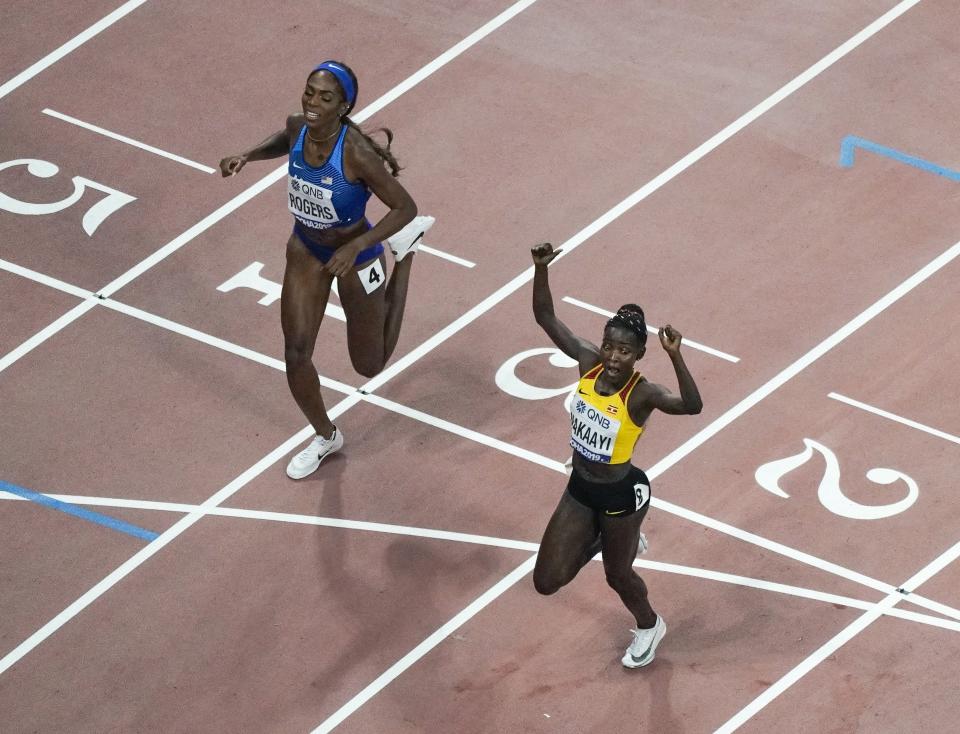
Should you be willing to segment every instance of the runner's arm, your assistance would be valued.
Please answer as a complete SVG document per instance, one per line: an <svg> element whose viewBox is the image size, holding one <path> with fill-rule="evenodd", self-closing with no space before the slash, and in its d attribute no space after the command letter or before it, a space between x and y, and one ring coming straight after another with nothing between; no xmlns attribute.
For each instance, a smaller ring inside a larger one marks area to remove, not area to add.
<svg viewBox="0 0 960 734"><path fill-rule="evenodd" d="M682 335L668 324L658 330L661 344L670 357L674 367L681 395L677 396L665 387L660 385L653 385L645 398L648 406L669 414L699 414L704 406L697 386L687 367L680 351Z"/></svg>
<svg viewBox="0 0 960 734"><path fill-rule="evenodd" d="M553 300L549 285L548 274L548 264L559 254L560 250L555 251L550 243L544 243L530 249L534 264L533 295L533 311L538 324L562 352L578 362L581 375L600 361L600 352L596 346L577 336L561 321L555 316Z"/></svg>
<svg viewBox="0 0 960 734"><path fill-rule="evenodd" d="M291 141L291 131L298 131L304 123L303 114L295 114L288 117L285 128L273 134L249 150L241 154L227 157L220 161L221 174L225 177L234 175L240 171L248 161L264 160L283 156L289 153Z"/></svg>

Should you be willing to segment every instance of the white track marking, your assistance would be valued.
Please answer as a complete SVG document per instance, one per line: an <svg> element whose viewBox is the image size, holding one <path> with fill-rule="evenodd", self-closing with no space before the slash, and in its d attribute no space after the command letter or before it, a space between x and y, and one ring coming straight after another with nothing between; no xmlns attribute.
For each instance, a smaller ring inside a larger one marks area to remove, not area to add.
<svg viewBox="0 0 960 734"><path fill-rule="evenodd" d="M52 277L18 265L6 260L0 259L0 269L49 287L83 299L89 298L93 296L93 292L73 285Z"/></svg>
<svg viewBox="0 0 960 734"><path fill-rule="evenodd" d="M651 570L694 577L767 591L865 610L873 609L878 602L870 602L825 592L747 577L699 568L639 559L634 562L634 566ZM953 631L960 631L960 621L948 620L920 613L891 608L883 614L907 620L923 623ZM906 597L907 602L911 597Z"/></svg>
<svg viewBox="0 0 960 734"><path fill-rule="evenodd" d="M884 593L891 593L896 590L894 586L807 553L763 537L682 507L655 496L651 498L651 505L659 510L675 515L794 560ZM918 595L911 595L908 600L923 607L960 621L960 610L945 605ZM648 470L648 477L654 478Z"/></svg>
<svg viewBox="0 0 960 734"><path fill-rule="evenodd" d="M960 242L958 242L848 322L748 396L727 411L651 468L648 473L661 473L704 443L816 361L919 285L960 256Z"/></svg>
<svg viewBox="0 0 960 734"><path fill-rule="evenodd" d="M373 394L363 395L364 401L448 432L461 437L553 470L561 473L565 472L563 463L493 437L381 397Z"/></svg>
<svg viewBox="0 0 960 734"><path fill-rule="evenodd" d="M690 348L704 352L733 363L738 363L741 359L727 353L694 341L684 336L682 344ZM615 313L587 303L571 297L563 297L562 300L567 303L612 319ZM647 324L647 331L652 334L658 334L658 328Z"/></svg>
<svg viewBox="0 0 960 734"><path fill-rule="evenodd" d="M870 610L853 622L771 686L717 730L715 734L731 734L786 690L834 653L851 639L865 629L883 614L907 597L895 591L879 602ZM940 571L960 556L960 543L957 543L928 564L901 586L910 592Z"/></svg>
<svg viewBox="0 0 960 734"><path fill-rule="evenodd" d="M884 593L890 593L894 586L792 547L766 538L654 496L650 502L658 509L764 549ZM472 441L563 474L566 470L563 463L528 450L373 394L364 394L359 398L364 401ZM95 302L117 311L230 353L281 371L286 370L283 361L248 349L186 326L110 299ZM910 598L913 603L953 618L960 619L960 611L919 595ZM322 386L349 395L356 394L357 388L321 375L320 380ZM652 468L647 475L656 478L660 475ZM68 290L75 287L56 281ZM29 272L20 275L32 277L33 270Z"/></svg>
<svg viewBox="0 0 960 734"><path fill-rule="evenodd" d="M288 166L285 163L245 190L166 245L100 290L103 295L108 297L175 252L286 175ZM361 123L427 78L535 2L537 0L522 0L514 4L473 33L411 75L352 117L355 122Z"/></svg>
<svg viewBox="0 0 960 734"><path fill-rule="evenodd" d="M584 241L638 203L805 84L919 1L905 0L879 19L672 166L568 240L555 262L566 256ZM182 519L77 600L0 661L0 674L35 647L138 566L195 522L201 516L191 514ZM369 391L385 383L531 280L533 273L532 266L365 385L363 389ZM205 505L218 505L248 481L313 434L308 426L207 501ZM190 239L282 177L284 168L280 167L277 178L266 177L190 230L210 220L206 227L198 230ZM188 241L173 247L183 236L159 251L164 255L156 260L150 258L113 282L101 293L108 296ZM534 563L532 558L474 603L484 602L470 616L504 592L528 571L523 566ZM433 643L425 647L427 641L406 657L414 656L408 664L399 668L397 674L440 642L449 632L443 633L446 625L431 638L439 636ZM345 711L339 723L370 697L363 692L327 721L331 721ZM332 419L360 401L359 394L344 399L329 412ZM386 673L367 688L371 696L394 678ZM691 448L664 459L671 465L690 452ZM530 2L517 3L525 8ZM245 479L254 469L256 473Z"/></svg>
<svg viewBox="0 0 960 734"><path fill-rule="evenodd" d="M0 660L0 675L148 559L200 519L205 513L198 512L187 515L112 572ZM285 170L283 166L234 198L100 291L101 296L108 297L262 191L282 176ZM531 4L536 0L523 0L518 2L377 100L353 119L360 122L427 77ZM313 435L313 428L308 425L204 502L203 508L216 507L269 467ZM97 304L97 298L82 303L0 360L0 371ZM361 401L362 395L358 391L344 398L327 413L333 419Z"/></svg>
<svg viewBox="0 0 960 734"><path fill-rule="evenodd" d="M885 14L727 126L578 232L557 248L563 251L552 261L551 266L568 256L584 242L707 155L748 125L802 87L916 4L920 0L904 0ZM415 349L397 361L361 388L371 392L458 332L532 280L534 269L533 265Z"/></svg>
<svg viewBox="0 0 960 734"><path fill-rule="evenodd" d="M209 509L223 502L260 474L313 435L313 428L309 425L290 438L204 502L199 509L186 515L118 567L0 660L0 675L4 672L111 588L203 517ZM331 409L330 415L333 419L342 412L341 406L350 402L349 397Z"/></svg>
<svg viewBox="0 0 960 734"><path fill-rule="evenodd" d="M145 510L185 514L200 513L210 516L316 526L449 541L453 542L531 552L535 553L540 549L537 543L442 530L319 516L225 507L204 508L199 505L157 501L58 494L47 494L52 498L74 505ZM649 570L698 578L866 610L872 609L876 603L826 592L722 572L670 563L637 559L633 565ZM960 622L894 608L885 613L890 616L960 632ZM0 491L0 500L24 502L25 498ZM601 562L599 554L593 561Z"/></svg>
<svg viewBox="0 0 960 734"><path fill-rule="evenodd" d="M55 321L0 358L0 373L14 363L79 318L96 305L94 300L88 300L80 303Z"/></svg>
<svg viewBox="0 0 960 734"><path fill-rule="evenodd" d="M764 549L884 593L889 593L895 588L889 584L789 546L750 532L654 496L650 502L658 509ZM406 406L374 394L361 395L363 401L494 449L563 474L566 470L563 463L479 432ZM178 323L110 299L105 299L96 303L203 343L280 371L286 370L283 361L240 346ZM960 611L916 594L911 600L918 605L959 620ZM321 386L349 395L356 394L357 388L329 378L320 376ZM660 475L652 468L647 475L656 478ZM31 278L30 274L18 273ZM63 283L69 289L74 287Z"/></svg>
<svg viewBox="0 0 960 734"><path fill-rule="evenodd" d="M216 172L213 168L133 139L123 135L102 128L50 109L45 109L41 111L47 115L61 120L118 141L207 173L212 174Z"/></svg>
<svg viewBox="0 0 960 734"><path fill-rule="evenodd" d="M147 0L130 0L52 52L19 74L0 86L0 100L4 97L35 76L43 71L104 30L112 25L143 4Z"/></svg>
<svg viewBox="0 0 960 734"><path fill-rule="evenodd" d="M525 561L437 630L368 685L316 728L311 734L325 734L331 731L396 678L447 638L449 636L532 571L537 556L533 556Z"/></svg>
<svg viewBox="0 0 960 734"><path fill-rule="evenodd" d="M422 244L418 247L420 252L424 252L460 265L469 268L475 267L475 263L470 261L434 248Z"/></svg>
<svg viewBox="0 0 960 734"><path fill-rule="evenodd" d="M833 399L846 404L916 429L957 444L960 444L960 437L939 430L864 403L831 391L827 396Z"/></svg>
<svg viewBox="0 0 960 734"><path fill-rule="evenodd" d="M502 12L435 59L366 107L353 118L357 123L364 121L379 111L479 42L533 4L537 0L521 0L511 5Z"/></svg>
<svg viewBox="0 0 960 734"><path fill-rule="evenodd" d="M100 303L105 307L186 337L280 371L285 371L285 364L282 360L271 357L170 320L111 299L105 299ZM346 392L352 392L355 388L349 388Z"/></svg>
<svg viewBox="0 0 960 734"><path fill-rule="evenodd" d="M286 172L286 165L282 165L255 183L152 254L98 291L103 297L109 297L141 275L177 251L273 184L282 179ZM522 0L514 4L476 31L442 54L352 117L357 123L362 122L431 75L529 6L537 0ZM69 312L22 345L29 348L15 350L0 360L0 372L91 307L87 307L79 313ZM63 52L59 58L147 0L138 0L126 4L87 31L76 39L82 39L72 47ZM58 59L54 57L44 68ZM43 69L39 67L31 76ZM17 86L30 77L25 77Z"/></svg>

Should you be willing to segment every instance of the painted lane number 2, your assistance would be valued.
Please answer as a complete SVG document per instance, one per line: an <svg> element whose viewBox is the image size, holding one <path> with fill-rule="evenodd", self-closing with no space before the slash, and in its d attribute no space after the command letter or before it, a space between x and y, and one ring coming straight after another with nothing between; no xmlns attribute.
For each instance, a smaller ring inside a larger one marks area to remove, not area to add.
<svg viewBox="0 0 960 734"><path fill-rule="evenodd" d="M811 439L803 438L804 450L799 454L766 463L756 470L755 479L762 488L778 497L789 498L788 494L779 487L779 479L808 462L816 452L822 456L825 462L825 470L818 489L818 499L823 506L836 515L857 520L869 520L886 518L903 512L915 503L919 495L919 489L915 479L891 468L872 468L866 474L866 478L875 484L888 485L901 481L906 485L907 494L899 501L886 504L868 505L856 502L845 495L840 485L840 472L839 461L831 449Z"/></svg>
<svg viewBox="0 0 960 734"><path fill-rule="evenodd" d="M69 208L78 202L89 188L107 194L86 211L82 219L82 226L88 236L92 236L103 222L111 215L124 206L136 200L135 197L81 176L73 176L72 181L74 188L73 192L62 200L51 202L29 202L14 198L0 191L0 210L22 215L39 216L54 214ZM59 173L59 167L47 161L27 158L0 163L0 171L24 165L29 173L38 178L51 178Z"/></svg>

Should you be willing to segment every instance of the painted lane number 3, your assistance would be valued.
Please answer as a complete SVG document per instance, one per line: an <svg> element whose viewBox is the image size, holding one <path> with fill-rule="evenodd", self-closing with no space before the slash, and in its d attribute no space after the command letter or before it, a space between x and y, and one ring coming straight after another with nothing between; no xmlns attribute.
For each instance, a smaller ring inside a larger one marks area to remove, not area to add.
<svg viewBox="0 0 960 734"><path fill-rule="evenodd" d="M82 219L82 226L88 236L92 236L103 222L111 215L124 206L136 200L135 197L81 176L73 176L72 181L74 188L73 192L62 200L51 202L29 202L14 198L0 191L0 210L22 215L39 216L54 214L69 208L78 202L89 188L107 194L86 211ZM28 172L38 178L51 178L59 173L59 167L47 161L27 158L0 163L0 171L24 165Z"/></svg>

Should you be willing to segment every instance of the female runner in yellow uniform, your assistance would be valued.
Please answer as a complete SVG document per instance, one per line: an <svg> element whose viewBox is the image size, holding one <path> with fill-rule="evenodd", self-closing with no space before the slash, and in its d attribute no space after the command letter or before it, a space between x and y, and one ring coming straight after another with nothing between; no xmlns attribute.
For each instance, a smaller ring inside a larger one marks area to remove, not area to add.
<svg viewBox="0 0 960 734"><path fill-rule="evenodd" d="M548 264L560 253L547 242L531 249L535 268L533 287L533 310L538 324L565 355L577 360L581 377L571 407L572 470L568 485L544 532L534 572L533 583L540 594L552 594L568 583L600 551L607 580L636 619L634 638L621 660L630 669L650 664L667 627L648 602L646 583L632 570L641 537L640 527L649 506L651 484L642 470L630 464L631 454L650 414L656 409L669 414L697 414L703 409L699 391L680 354L681 334L668 325L659 330L659 340L673 363L680 389L679 398L663 386L651 383L632 368L644 354L647 334L643 310L634 304L624 305L606 325L600 347L576 336L555 315L548 280Z"/></svg>

